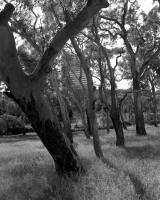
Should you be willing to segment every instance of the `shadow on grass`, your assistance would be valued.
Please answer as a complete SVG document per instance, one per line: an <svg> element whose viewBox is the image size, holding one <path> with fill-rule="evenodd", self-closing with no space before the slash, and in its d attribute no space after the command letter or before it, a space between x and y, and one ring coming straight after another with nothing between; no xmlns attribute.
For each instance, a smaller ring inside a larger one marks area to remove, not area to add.
<svg viewBox="0 0 160 200"><path fill-rule="evenodd" d="M9 188L7 193L3 194L3 197L1 193L0 195L0 199L6 199L11 199L10 193L17 200L35 199L42 200L46 199L49 200L76 200L75 196L74 185L75 183L72 178L62 177L58 176L55 170L54 164L46 162L42 164L41 162L36 161L36 162L31 164L18 163L14 166L10 167L10 171L4 171L4 174L7 173L7 177L12 180L14 180L14 182Z"/></svg>
<svg viewBox="0 0 160 200"><path fill-rule="evenodd" d="M31 140L32 141L39 140L38 136L34 134L35 135L22 135L8 136L1 136L0 139L0 144L3 143L13 143L18 142Z"/></svg>
<svg viewBox="0 0 160 200"><path fill-rule="evenodd" d="M160 157L160 144L159 146L157 145L153 147L154 146L148 145L144 145L146 146L136 146L128 147L124 148L126 149L126 155L129 159L133 159L137 158L142 159L159 159Z"/></svg>

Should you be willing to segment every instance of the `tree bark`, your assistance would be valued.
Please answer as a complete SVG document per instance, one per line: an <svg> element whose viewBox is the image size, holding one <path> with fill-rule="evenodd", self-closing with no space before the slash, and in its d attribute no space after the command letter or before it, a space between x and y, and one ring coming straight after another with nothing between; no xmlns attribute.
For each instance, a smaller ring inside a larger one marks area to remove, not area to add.
<svg viewBox="0 0 160 200"><path fill-rule="evenodd" d="M106 99L104 99L103 94L103 90L105 86L105 81L103 68L101 62L101 57L98 58L98 63L100 75L101 83L100 81L99 92L99 97L102 104L103 109L106 115L106 119L107 123L106 122L107 126L106 128L107 130L108 135L110 131L109 122L109 109L106 108L106 109L103 107L108 107Z"/></svg>
<svg viewBox="0 0 160 200"><path fill-rule="evenodd" d="M85 113L86 112L81 110L80 113L82 121L84 128L84 132L87 139L90 139L90 135L88 131L88 125L86 121Z"/></svg>
<svg viewBox="0 0 160 200"><path fill-rule="evenodd" d="M137 80L134 76L133 79L133 88L134 104L135 119L136 127L136 134L140 136L146 135L147 134L145 128L144 119L142 107L141 97L139 84L139 80Z"/></svg>
<svg viewBox="0 0 160 200"><path fill-rule="evenodd" d="M69 117L69 116L65 103L63 99L60 91L59 88L57 80L57 73L55 70L53 73L52 71L51 77L52 85L55 89L57 96L60 107L60 110L62 118L63 123L63 127L67 136L69 139L72 144L73 142L73 135L71 129L71 123Z"/></svg>
<svg viewBox="0 0 160 200"><path fill-rule="evenodd" d="M40 138L42 142L54 160L55 162L56 171L61 174L73 172L83 171L83 168L80 162L77 154L69 140L65 135L64 133L59 130L57 125L56 124L53 114L49 105L44 96L39 92L39 88L37 88L37 89L33 91L33 90L29 91L29 94L24 96L20 96L17 98L11 93L6 93L10 98L14 99L14 101L18 103L18 104L27 115L34 129Z"/></svg>
<svg viewBox="0 0 160 200"><path fill-rule="evenodd" d="M87 125L87 130L89 134L89 136L93 136L91 129L91 124L90 117L88 109L88 107L85 112L86 113Z"/></svg>
<svg viewBox="0 0 160 200"><path fill-rule="evenodd" d="M114 79L111 79L111 111L110 116L112 120L113 124L116 134L116 146L124 146L125 144L123 129L122 123L120 117L120 111L118 105L116 101L115 87L115 83Z"/></svg>
<svg viewBox="0 0 160 200"><path fill-rule="evenodd" d="M120 113L122 124L124 129L127 130L127 125L126 127L125 121L121 110Z"/></svg>
<svg viewBox="0 0 160 200"><path fill-rule="evenodd" d="M89 125L90 131L91 135L92 133L93 138L93 142L96 156L99 158L103 158L103 154L100 143L98 132L98 126L96 117L95 102L94 89L92 77L90 70L87 67L87 70L84 66L84 70L86 75L87 80L88 94L88 114L90 126Z"/></svg>
<svg viewBox="0 0 160 200"><path fill-rule="evenodd" d="M116 109L112 110L110 116L112 120L113 124L116 134L116 146L124 146L125 142L124 141L124 137L122 124L120 120L120 116L118 110L114 110Z"/></svg>

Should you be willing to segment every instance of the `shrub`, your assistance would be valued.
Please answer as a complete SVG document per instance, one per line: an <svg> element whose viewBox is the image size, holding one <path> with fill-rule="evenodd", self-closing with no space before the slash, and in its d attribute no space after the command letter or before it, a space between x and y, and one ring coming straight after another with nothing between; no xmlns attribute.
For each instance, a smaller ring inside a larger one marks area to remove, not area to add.
<svg viewBox="0 0 160 200"><path fill-rule="evenodd" d="M0 116L0 135L16 134L23 133L24 133L24 123L21 119L11 115L7 114L4 114Z"/></svg>
<svg viewBox="0 0 160 200"><path fill-rule="evenodd" d="M0 114L2 114L6 113L10 115L13 115L19 117L19 116L23 116L24 114L18 105L12 101L6 98L4 99L0 98Z"/></svg>

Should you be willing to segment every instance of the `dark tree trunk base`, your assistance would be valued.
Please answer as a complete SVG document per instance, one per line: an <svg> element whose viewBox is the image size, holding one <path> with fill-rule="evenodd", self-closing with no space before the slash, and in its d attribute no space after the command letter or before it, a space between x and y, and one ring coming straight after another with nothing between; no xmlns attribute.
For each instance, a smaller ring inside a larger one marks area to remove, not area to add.
<svg viewBox="0 0 160 200"><path fill-rule="evenodd" d="M143 114L137 117L139 118L136 120L136 134L139 136L143 136L147 135L146 130L145 131L144 119Z"/></svg>
<svg viewBox="0 0 160 200"><path fill-rule="evenodd" d="M120 115L117 115L119 114L115 112L111 114L111 117L112 121L116 134L116 146L120 146L123 147L125 146L125 142L123 130L122 124L120 120Z"/></svg>
<svg viewBox="0 0 160 200"><path fill-rule="evenodd" d="M143 109L141 97L141 93L137 91L141 90L140 89L139 82L139 80L137 80L137 76L136 78L133 78L133 90L135 91L134 96L134 110L135 116L136 130L136 134L139 136L143 136L147 135L145 128L144 118L143 113Z"/></svg>
<svg viewBox="0 0 160 200"><path fill-rule="evenodd" d="M53 119L52 113L49 106L46 102L43 96L39 96L39 94L31 94L29 100L29 96L27 100L25 98L17 100L12 94L12 98L20 105L22 109L26 114L32 125L32 126L44 145L52 157L55 163L55 167L58 174L63 175L61 174L65 174L69 175L74 173L75 174L81 173L85 171L73 146L69 139L59 128L59 127ZM38 111L37 107L42 109Z"/></svg>
<svg viewBox="0 0 160 200"><path fill-rule="evenodd" d="M146 136L147 135L146 131L143 130L142 132L142 130L140 131L136 129L136 135L139 136Z"/></svg>
<svg viewBox="0 0 160 200"><path fill-rule="evenodd" d="M117 139L116 144L116 146L123 147L125 146L125 143L123 138L121 139Z"/></svg>

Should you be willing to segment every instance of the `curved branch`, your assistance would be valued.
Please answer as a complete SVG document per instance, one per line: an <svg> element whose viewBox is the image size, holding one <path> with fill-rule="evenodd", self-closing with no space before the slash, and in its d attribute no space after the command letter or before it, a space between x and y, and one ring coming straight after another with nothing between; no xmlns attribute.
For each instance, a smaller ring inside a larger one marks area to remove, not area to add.
<svg viewBox="0 0 160 200"><path fill-rule="evenodd" d="M56 58L57 55L61 50L67 41L68 39L73 37L81 31L88 23L93 16L102 8L107 8L109 5L107 1L105 0L89 0L86 6L77 16L74 20L70 22L63 28L59 31L57 33L53 39L52 40L49 46L46 50L39 63L34 72L30 76L31 79L39 79L43 77L46 77L46 71L48 71L49 64L50 65L52 65L52 61Z"/></svg>

